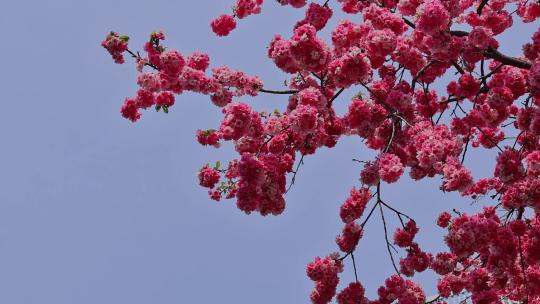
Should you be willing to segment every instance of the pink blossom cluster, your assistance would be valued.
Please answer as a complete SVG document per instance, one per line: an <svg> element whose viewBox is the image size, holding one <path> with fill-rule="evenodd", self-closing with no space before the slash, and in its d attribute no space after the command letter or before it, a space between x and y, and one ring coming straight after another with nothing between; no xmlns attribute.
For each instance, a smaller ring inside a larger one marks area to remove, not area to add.
<svg viewBox="0 0 540 304"><path fill-rule="evenodd" d="M236 22L234 19L234 17L229 15L223 14L218 17L211 22L211 27L213 32L218 36L225 36L229 35L230 32L236 28Z"/></svg>
<svg viewBox="0 0 540 304"><path fill-rule="evenodd" d="M349 196L346 200L342 205L340 209L340 216L343 222L347 224L352 222L360 218L364 212L366 206L370 199L371 199L372 195L368 188L364 188L358 189L353 188L351 191Z"/></svg>
<svg viewBox="0 0 540 304"><path fill-rule="evenodd" d="M235 5L233 8L234 13L238 18L242 19L250 15L255 14L259 14L261 11L261 5L263 4L263 0L237 0Z"/></svg>
<svg viewBox="0 0 540 304"><path fill-rule="evenodd" d="M313 26L318 31L324 28L326 24L333 14L332 10L326 5L322 6L316 3L312 2L306 11L305 18L297 23L295 27L299 27L305 24L309 24Z"/></svg>
<svg viewBox="0 0 540 304"><path fill-rule="evenodd" d="M313 304L324 304L329 303L336 293L336 289L339 282L338 274L343 271L343 263L333 254L322 259L318 257L312 262L309 263L306 271L309 278L316 283L310 297Z"/></svg>
<svg viewBox="0 0 540 304"><path fill-rule="evenodd" d="M403 173L404 169L399 157L393 154L389 153L385 153L380 156L377 163L379 168L379 175L382 180L388 183L393 183L397 181Z"/></svg>
<svg viewBox="0 0 540 304"><path fill-rule="evenodd" d="M288 73L293 73L301 71L308 71L319 72L328 64L330 57L330 52L328 46L320 39L316 37L316 28L310 24L305 24L295 28L293 37L290 40L284 39L277 34L269 46L268 53L269 56L279 68Z"/></svg>
<svg viewBox="0 0 540 304"><path fill-rule="evenodd" d="M137 78L137 83L140 87L135 98L127 98L121 110L122 115L135 123L141 116L140 110L155 106L158 111L162 109L166 112L175 104L175 95L188 91L209 95L212 102L221 108L232 102L233 97L249 95L256 96L263 85L261 80L256 76L250 76L242 71L223 66L212 69L212 76L205 75L210 63L210 58L206 53L196 52L186 57L176 50L172 49L166 49L159 43L166 38L163 32L151 34L150 41L146 43L144 48L147 53L147 57L137 57L139 74ZM121 41L118 35L107 35L106 41ZM149 66L154 71L143 71L144 66ZM121 58L121 52L115 51L115 58ZM124 46L117 50L127 50L127 42ZM216 145L217 141L213 137L211 145ZM109 46L114 42L107 42L107 47L110 52Z"/></svg>
<svg viewBox="0 0 540 304"><path fill-rule="evenodd" d="M473 303L498 303L501 290L510 300L519 301L525 298L537 298L538 290L528 290L523 285L527 280L538 281L538 267L536 263L540 257L538 244L535 238L526 238L538 234L538 224L536 218L528 223L520 219L513 220L506 225L501 225L501 221L495 213L495 208L491 207L476 215L470 216L464 214L454 219L446 241L450 248L451 252L437 254L430 267L442 276L438 284L439 293L444 297L466 290L472 294Z"/></svg>
<svg viewBox="0 0 540 304"><path fill-rule="evenodd" d="M219 171L214 168L210 168L208 164L201 168L198 174L199 182L201 186L208 188L214 188L214 187L219 181L221 177Z"/></svg>
<svg viewBox="0 0 540 304"><path fill-rule="evenodd" d="M402 278L397 275L393 275L385 281L385 286L381 286L378 290L379 299L377 303L384 304L390 304L397 300L400 304L420 304L425 302L426 297L422 288L417 284L411 281Z"/></svg>
<svg viewBox="0 0 540 304"><path fill-rule="evenodd" d="M365 290L361 283L357 282L352 282L337 295L337 304L366 304L371 302L364 296Z"/></svg>
<svg viewBox="0 0 540 304"><path fill-rule="evenodd" d="M124 62L123 52L127 50L129 37L125 35L121 36L117 33L111 31L102 42L101 44L110 54L115 62L119 64L125 63Z"/></svg>

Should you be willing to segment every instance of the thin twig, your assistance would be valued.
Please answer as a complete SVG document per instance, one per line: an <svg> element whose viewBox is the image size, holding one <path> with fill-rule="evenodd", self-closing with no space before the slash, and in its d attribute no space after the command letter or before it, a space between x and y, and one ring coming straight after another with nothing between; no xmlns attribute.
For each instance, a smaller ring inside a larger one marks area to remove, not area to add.
<svg viewBox="0 0 540 304"><path fill-rule="evenodd" d="M351 253L351 257L353 265L354 271L356 282L358 282L357 270L356 265L354 254L355 253Z"/></svg>
<svg viewBox="0 0 540 304"><path fill-rule="evenodd" d="M392 253L390 249L391 247L391 245L388 239L388 235L387 226L385 218L383 209L382 208L382 203L381 205L379 201L378 203L379 207L383 224L385 237L387 248L393 267L397 274L401 277L401 274L397 267Z"/></svg>
<svg viewBox="0 0 540 304"><path fill-rule="evenodd" d="M329 100L328 104L328 108L330 108L331 107L333 102L345 89L346 88L342 88Z"/></svg>

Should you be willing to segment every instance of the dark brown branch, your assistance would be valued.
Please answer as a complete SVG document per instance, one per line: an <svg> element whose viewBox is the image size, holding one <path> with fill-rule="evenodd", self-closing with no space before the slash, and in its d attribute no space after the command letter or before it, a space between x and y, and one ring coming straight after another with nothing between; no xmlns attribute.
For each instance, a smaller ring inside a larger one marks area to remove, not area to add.
<svg viewBox="0 0 540 304"><path fill-rule="evenodd" d="M142 59L138 53L136 54L130 50L129 49L125 50L134 58L138 60L142 60ZM159 68L151 63L145 62L144 66L145 65L148 66L158 71L159 71Z"/></svg>
<svg viewBox="0 0 540 304"><path fill-rule="evenodd" d="M415 24L409 20L403 17L404 18L402 18L405 23L410 27L414 29L415 29Z"/></svg>
<svg viewBox="0 0 540 304"><path fill-rule="evenodd" d="M355 277L356 282L360 282L358 280L357 272L357 269L354 255L351 251L351 257L353 265Z"/></svg>
<svg viewBox="0 0 540 304"><path fill-rule="evenodd" d="M305 156L305 155L303 152L299 161L296 168L293 172L293 176L292 177L291 182L285 192L286 193L288 193L294 184L296 179L297 174L301 165L303 165L303 160Z"/></svg>
<svg viewBox="0 0 540 304"><path fill-rule="evenodd" d="M482 0L480 4L477 9L477 14L480 16L482 13L483 8L487 5L488 1L489 0Z"/></svg>
<svg viewBox="0 0 540 304"><path fill-rule="evenodd" d="M524 69L530 69L532 65L531 63L525 60L520 59L508 56L501 53L497 50L490 46L484 51L484 55L489 58L494 59L504 64Z"/></svg>
<svg viewBox="0 0 540 304"><path fill-rule="evenodd" d="M454 36L461 37L465 37L469 35L469 33L465 31L457 30L453 30L449 31L450 34Z"/></svg>
<svg viewBox="0 0 540 304"><path fill-rule="evenodd" d="M361 226L362 230L363 230L368 221L376 208L378 204L378 202L376 202L370 211L368 215L364 221L362 222L360 226ZM375 193L375 194L379 194L377 193L379 192Z"/></svg>
<svg viewBox="0 0 540 304"><path fill-rule="evenodd" d="M386 153L388 152L393 142L393 141L396 131L395 121L392 118L392 131L389 139L387 143L385 148L384 148L383 152Z"/></svg>
<svg viewBox="0 0 540 304"><path fill-rule="evenodd" d="M441 297L439 294L437 297L432 300L431 300L427 302L425 302L425 304L429 304L434 303L441 299Z"/></svg>
<svg viewBox="0 0 540 304"><path fill-rule="evenodd" d="M469 132L468 133L466 142L462 157L461 162L462 166L463 165L466 155L470 141L472 133L472 128L469 128Z"/></svg>
<svg viewBox="0 0 540 304"><path fill-rule="evenodd" d="M333 102L345 89L346 88L342 88L329 100L328 104L328 108L330 108L331 107Z"/></svg>
<svg viewBox="0 0 540 304"><path fill-rule="evenodd" d="M393 267L397 274L401 277L401 274L396 265L396 264L395 260L391 251L391 244L388 238L388 231L383 209L382 208L382 204L380 204L380 200L378 203L381 215L381 219L382 219L385 237L386 244L388 253L390 257L392 264Z"/></svg>
<svg viewBox="0 0 540 304"><path fill-rule="evenodd" d="M300 160L299 161L296 168L293 172L293 174L290 185L288 187L285 192L286 193L288 193L294 184L296 179L297 174L299 170L300 166L304 164L305 150L305 149L309 147L309 143L311 135L308 135L305 140L303 147L304 151L302 151Z"/></svg>
<svg viewBox="0 0 540 304"><path fill-rule="evenodd" d="M451 62L452 64L460 74L463 74L461 75L465 74L465 71L463 69L456 61L452 60Z"/></svg>
<svg viewBox="0 0 540 304"><path fill-rule="evenodd" d="M283 90L285 91L270 90L262 88L258 90L260 91L259 92L267 93L272 94L279 94L288 95L298 93L298 90Z"/></svg>

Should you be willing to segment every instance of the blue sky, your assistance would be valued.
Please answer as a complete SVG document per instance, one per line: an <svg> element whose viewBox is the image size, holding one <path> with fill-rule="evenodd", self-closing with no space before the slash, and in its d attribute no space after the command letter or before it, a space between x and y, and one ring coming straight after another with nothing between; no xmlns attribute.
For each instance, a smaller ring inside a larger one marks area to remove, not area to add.
<svg viewBox="0 0 540 304"><path fill-rule="evenodd" d="M233 201L213 202L197 184L196 172L206 162L227 161L236 156L229 144L218 150L201 146L195 142L195 130L218 127L222 113L205 96L186 94L180 96L169 114L146 112L138 123L133 124L121 118L119 110L124 97L134 94L136 73L132 64L115 65L100 43L107 32L113 30L130 35L131 48L140 48L150 32L163 29L167 35L166 45L187 53L200 50L209 53L213 67L224 64L261 76L267 88L280 89L288 76L278 71L266 57L266 46L276 32L288 36L302 12L267 1L263 14L243 20L228 39L219 39L211 33L208 24L213 17L228 11L233 1L69 1L9 1L0 12L0 32L2 36L2 110L0 114L0 134L3 142L0 157L0 303L18 304L201 303L307 303L312 284L305 274L305 265L315 257L338 250L333 241L342 228L337 210L353 185L358 185L359 166L350 159L372 159L374 154L364 148L358 138L344 138L334 150L322 149L315 155L306 158L292 190L287 196L287 210L279 217L246 216L236 208ZM383 186L384 200L413 216L421 226L419 237L424 249L443 251L442 230L432 224L439 211L455 208L467 210L470 202L438 190L440 180L427 180L415 183L404 177L399 183ZM377 287L392 271L386 253L380 219L376 217L369 224L357 251L359 276L373 298ZM517 31L503 36L504 50L512 54L518 54L522 43L532 35L535 26L518 26ZM285 97L265 96L242 99L258 109L284 108ZM480 177L491 172L493 165L479 161L494 152L480 150L471 153L471 164ZM433 274L418 276L430 294L435 292ZM336 101L339 113L343 113L354 91ZM354 276L348 263L341 280L347 284Z"/></svg>

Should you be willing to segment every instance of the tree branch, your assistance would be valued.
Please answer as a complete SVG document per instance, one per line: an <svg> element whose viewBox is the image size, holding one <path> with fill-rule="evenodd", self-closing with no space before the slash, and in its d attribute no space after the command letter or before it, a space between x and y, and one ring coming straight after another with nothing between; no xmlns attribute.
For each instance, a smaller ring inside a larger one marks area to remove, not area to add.
<svg viewBox="0 0 540 304"><path fill-rule="evenodd" d="M530 69L532 65L531 63L525 60L520 59L508 56L501 53L497 50L490 46L484 51L484 55L489 58L494 59L504 64L524 69Z"/></svg>
<svg viewBox="0 0 540 304"><path fill-rule="evenodd" d="M477 9L477 14L480 16L482 13L483 8L487 5L488 1L489 0L482 0L480 4Z"/></svg>
<svg viewBox="0 0 540 304"><path fill-rule="evenodd" d="M270 90L262 88L258 90L260 91L259 92L267 93L272 94L280 94L287 95L294 94L300 92L297 90L286 90L282 91L274 90Z"/></svg>
<svg viewBox="0 0 540 304"><path fill-rule="evenodd" d="M404 17L402 18L405 23L410 27L414 29L415 29L415 24L406 18Z"/></svg>

